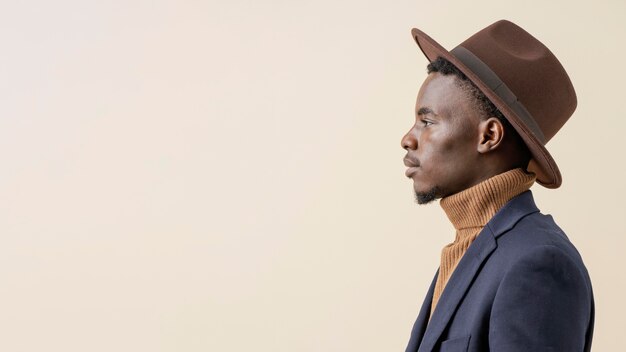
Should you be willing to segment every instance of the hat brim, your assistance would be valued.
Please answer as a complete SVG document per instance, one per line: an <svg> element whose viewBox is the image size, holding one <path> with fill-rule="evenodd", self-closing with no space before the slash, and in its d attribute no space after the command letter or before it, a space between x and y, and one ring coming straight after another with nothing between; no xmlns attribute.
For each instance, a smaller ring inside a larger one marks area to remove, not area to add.
<svg viewBox="0 0 626 352"><path fill-rule="evenodd" d="M535 173L537 178L536 181L546 188L557 188L561 185L562 181L561 175L558 166L544 145L537 138L523 122L521 118L467 66L425 33L414 27L411 32L413 37L417 44L428 60L433 61L439 56L449 61L468 77L489 99L503 114L515 129L528 147L532 155L532 158L528 166L528 171Z"/></svg>

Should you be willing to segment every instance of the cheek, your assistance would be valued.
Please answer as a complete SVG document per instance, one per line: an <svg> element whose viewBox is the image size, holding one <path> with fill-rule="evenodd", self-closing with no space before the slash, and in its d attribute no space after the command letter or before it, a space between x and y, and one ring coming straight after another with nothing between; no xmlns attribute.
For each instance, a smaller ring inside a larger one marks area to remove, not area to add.
<svg viewBox="0 0 626 352"><path fill-rule="evenodd" d="M446 156L453 150L453 143L450 141L446 141L443 134L434 132L436 133L426 133L422 135L421 144L418 148L418 158L420 162L423 180L429 184L436 183L441 180L441 177L444 176L448 169L447 161L450 157Z"/></svg>
<svg viewBox="0 0 626 352"><path fill-rule="evenodd" d="M456 148L458 143L454 140L453 136L443 131L432 131L434 132L424 133L421 137L421 152L426 161L435 159L438 163L442 162L449 157L448 155L453 153Z"/></svg>
<svg viewBox="0 0 626 352"><path fill-rule="evenodd" d="M422 158L424 171L427 171L432 180L439 182L454 176L461 170L467 167L467 165L473 162L471 151L473 146L466 133L433 133L428 135L423 135L423 149L421 154Z"/></svg>

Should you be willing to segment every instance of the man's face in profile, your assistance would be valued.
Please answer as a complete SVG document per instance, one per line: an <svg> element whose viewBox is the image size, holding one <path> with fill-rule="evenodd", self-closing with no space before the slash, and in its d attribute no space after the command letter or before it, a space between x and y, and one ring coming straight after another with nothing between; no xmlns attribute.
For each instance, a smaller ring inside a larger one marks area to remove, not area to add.
<svg viewBox="0 0 626 352"><path fill-rule="evenodd" d="M456 193L471 186L476 172L476 161L479 155L477 151L478 138L477 127L481 119L468 93L459 84L455 75L445 75L436 72L429 74L419 90L415 107L415 123L402 139L401 144L407 153L403 161L408 168L405 175L413 180L416 200L418 204L425 204L442 197Z"/></svg>

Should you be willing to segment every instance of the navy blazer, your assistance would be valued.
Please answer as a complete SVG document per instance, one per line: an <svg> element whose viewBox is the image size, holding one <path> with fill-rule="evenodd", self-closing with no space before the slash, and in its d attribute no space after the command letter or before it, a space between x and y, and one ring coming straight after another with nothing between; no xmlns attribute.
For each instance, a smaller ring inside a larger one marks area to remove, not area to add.
<svg viewBox="0 0 626 352"><path fill-rule="evenodd" d="M494 351L499 352L520 351L590 351L594 322L594 302L591 281L580 255L564 233L556 224L551 216L540 213L534 202L531 191L527 191L510 200L486 225L462 257L447 284L429 322L430 310L437 273L431 284L412 331L406 352L447 351Z"/></svg>

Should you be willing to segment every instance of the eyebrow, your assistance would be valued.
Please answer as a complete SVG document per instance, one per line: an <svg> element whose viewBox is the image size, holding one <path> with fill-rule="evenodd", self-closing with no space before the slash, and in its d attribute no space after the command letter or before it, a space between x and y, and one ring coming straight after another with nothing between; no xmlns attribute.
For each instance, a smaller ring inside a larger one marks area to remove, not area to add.
<svg viewBox="0 0 626 352"><path fill-rule="evenodd" d="M416 115L418 116L423 115L427 115L429 114L437 116L432 109L431 109L427 107L422 107L417 111Z"/></svg>

